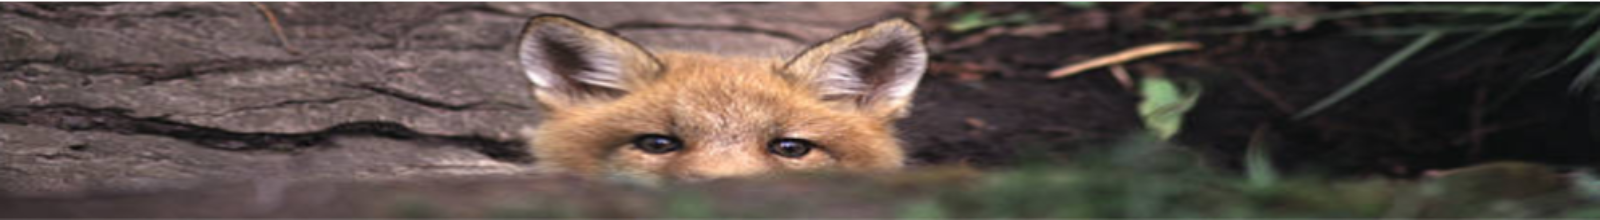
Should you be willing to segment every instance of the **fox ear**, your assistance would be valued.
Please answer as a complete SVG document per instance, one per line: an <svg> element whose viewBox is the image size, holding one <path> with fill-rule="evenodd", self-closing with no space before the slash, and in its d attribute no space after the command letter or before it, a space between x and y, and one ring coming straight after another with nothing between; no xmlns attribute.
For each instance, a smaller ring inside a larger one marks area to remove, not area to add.
<svg viewBox="0 0 1600 220"><path fill-rule="evenodd" d="M915 89L926 68L928 56L920 30L910 22L902 19L896 19L881 22L840 35L808 49L788 62L784 68L785 73L809 83L818 91L824 100L841 102L844 106L852 107L874 115L892 118L905 117Z"/></svg>
<svg viewBox="0 0 1600 220"><path fill-rule="evenodd" d="M645 50L633 43L607 32L570 18L558 15L540 15L530 19L524 29L518 46L518 60L525 74L534 84L535 98L548 109L559 109L592 103L612 100L625 94L643 83L653 79L662 66Z"/></svg>

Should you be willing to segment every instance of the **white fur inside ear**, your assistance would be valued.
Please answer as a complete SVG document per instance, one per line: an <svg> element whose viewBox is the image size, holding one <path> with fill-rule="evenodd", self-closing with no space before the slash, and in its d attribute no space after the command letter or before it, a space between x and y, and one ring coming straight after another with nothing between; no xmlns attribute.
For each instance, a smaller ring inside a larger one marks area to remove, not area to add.
<svg viewBox="0 0 1600 220"><path fill-rule="evenodd" d="M527 77L540 89L571 88L588 85L620 90L626 90L622 82L624 73L616 50L605 46L603 42L584 38L582 34L570 28L553 25L547 25L530 31L522 40L519 50L519 60Z"/></svg>
<svg viewBox="0 0 1600 220"><path fill-rule="evenodd" d="M886 28L885 32L870 36L843 49L827 58L821 76L818 80L824 96L866 96L871 100L862 100L869 102L907 99L912 95L926 68L927 54L914 29L896 28Z"/></svg>

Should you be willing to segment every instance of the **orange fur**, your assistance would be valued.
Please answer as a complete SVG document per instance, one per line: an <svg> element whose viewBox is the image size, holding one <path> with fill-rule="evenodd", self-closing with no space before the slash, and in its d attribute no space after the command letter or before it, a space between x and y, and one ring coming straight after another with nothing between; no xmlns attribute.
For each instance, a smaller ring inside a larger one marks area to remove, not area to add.
<svg viewBox="0 0 1600 220"><path fill-rule="evenodd" d="M696 53L666 51L650 54L615 36L563 17L541 16L530 20L529 31L525 31L524 44L577 42L577 54L600 53L599 58L616 57L620 69L618 87L607 87L559 84L585 81L572 80L535 85L536 96L546 111L542 124L528 132L531 147L541 166L582 175L607 174L654 179L706 179L803 171L877 172L896 170L903 166L904 154L891 123L904 115L910 97L872 98L870 90L860 97L839 99L828 97L819 78L825 77L829 57L890 28L915 28L903 21L886 22L830 40L787 62L778 58L738 57ZM683 148L673 152L653 154L634 148L633 141L643 134L667 134L682 140ZM811 153L799 158L780 157L768 152L767 144L777 138L803 139L817 144ZM545 65L533 69L551 72L604 69L600 67L569 68L528 58L552 59L568 52L541 52L540 47L523 46L524 65ZM576 36L536 33L540 25L564 25L575 30ZM881 71L916 70L903 77L921 77L921 66L911 66ZM607 65L604 61L569 62L587 65ZM915 52L921 52L920 36L912 35L916 45Z"/></svg>

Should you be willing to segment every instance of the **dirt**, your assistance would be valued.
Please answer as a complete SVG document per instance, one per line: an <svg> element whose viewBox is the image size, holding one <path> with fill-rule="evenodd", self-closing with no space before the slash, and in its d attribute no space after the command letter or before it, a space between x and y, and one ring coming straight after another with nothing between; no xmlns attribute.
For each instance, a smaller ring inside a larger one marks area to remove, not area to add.
<svg viewBox="0 0 1600 220"><path fill-rule="evenodd" d="M1072 62L1134 46L1177 39L1197 40L1207 46L1203 51L1150 58L1129 66L1135 73L1158 74L1204 81L1206 94L1190 114L1178 140L1223 165L1240 166L1243 153L1257 129L1264 129L1276 163L1302 172L1355 176L1379 175L1410 178L1431 171L1501 160L1523 160L1572 167L1594 167L1600 156L1593 133L1595 103L1564 91L1577 66L1532 83L1496 111L1489 102L1505 93L1530 70L1550 66L1587 33L1583 30L1547 30L1513 31L1450 55L1427 55L1404 64L1351 98L1313 117L1298 121L1290 116L1347 84L1409 41L1405 37L1375 38L1342 35L1341 30L1367 28L1405 20L1360 20L1338 24L1326 24L1302 31L1270 31L1216 35L1164 31L1144 24L1158 19L1200 26L1240 19L1243 14L1236 4L1200 3L1160 4L1138 3L1107 3L1093 10L1075 9L1053 3L1017 4L975 4L951 9L951 16L933 18L932 23L953 22L955 14L980 10L995 13L1031 13L1044 16L1041 21L1067 23L1065 31L1041 37L1000 36L960 49L943 51L939 57L944 64L987 63L993 71L976 80L961 78L962 71L933 72L936 80L983 86L991 96L952 96L969 105L1001 107L1006 110L969 110L989 114L965 117L1000 118L993 125L1035 127L994 133L974 142L1016 146L1012 138L1032 136L1059 137L1064 135L1036 129L1064 124L1115 134L1140 128L1131 108L1139 98L1120 87L1106 70L1093 71L1070 78L1053 80L1043 78L1046 72ZM947 30L932 41L959 42L982 33L951 33ZM981 153L956 152L983 157L1002 155L1015 147L984 147ZM1469 36L1451 35L1433 48L1441 48ZM1072 152L1086 145L1053 145L1057 152ZM964 87L929 88L938 100L941 90ZM1324 11L1352 5L1326 4ZM1099 16L1108 23L1081 22ZM1058 98L1077 93L1079 100ZM993 158L979 161L1007 161Z"/></svg>
<svg viewBox="0 0 1600 220"><path fill-rule="evenodd" d="M355 198L399 192L421 193L423 198L466 201L459 204L495 204L475 196L520 191L558 199L572 180L541 176L514 131L537 121L537 113L511 62L511 43L522 19L541 12L571 14L651 46L741 54L766 54L795 50L808 43L881 18L926 14L929 4L747 3L550 3L528 4L496 3L269 3L296 51L287 50L255 7L246 3L2 4L0 11L0 89L0 185L0 216L62 216L114 212L146 217L247 216L382 216L391 203L362 202ZM1302 121L1289 117L1334 91L1407 43L1409 39L1343 36L1339 31L1403 21L1359 20L1317 26L1304 30L1217 34L1171 32L1148 24L1163 22L1208 25L1248 21L1235 3L1100 3L1089 9L1054 3L997 4L973 3L917 19L929 31L934 63L918 90L911 118L899 122L916 166L969 165L986 169L1006 169L1026 157L1040 156L1071 164L1075 152L1100 146L1143 128L1135 109L1140 97L1103 69L1061 79L1047 79L1044 73L1063 65L1139 45L1172 40L1198 40L1206 49L1139 60L1128 67L1135 75L1158 74L1203 82L1205 93L1176 140L1223 167L1236 167L1256 131L1264 133L1275 162L1290 172L1355 177L1370 176L1415 177L1426 172L1498 160L1523 160L1569 167L1595 167L1600 159L1596 103L1566 94L1565 83L1577 70L1572 67L1528 86L1498 110L1486 101L1506 92L1525 70L1546 66L1570 49L1549 42L1578 42L1587 31L1546 30L1514 31L1454 54L1407 63L1344 102ZM961 13L981 10L996 13L1032 12L1040 24L1060 24L1059 30L1040 35L1004 34L981 37L983 30L958 33L943 27ZM166 207L246 201L262 196L287 200L215 210L170 209ZM887 212L881 208L841 209L839 216ZM327 193L261 193L286 187ZM486 189L459 195L463 184ZM1351 4L1324 4L1322 10L1355 6ZM348 210L318 204L360 205ZM1452 34L1441 46L1464 37Z"/></svg>

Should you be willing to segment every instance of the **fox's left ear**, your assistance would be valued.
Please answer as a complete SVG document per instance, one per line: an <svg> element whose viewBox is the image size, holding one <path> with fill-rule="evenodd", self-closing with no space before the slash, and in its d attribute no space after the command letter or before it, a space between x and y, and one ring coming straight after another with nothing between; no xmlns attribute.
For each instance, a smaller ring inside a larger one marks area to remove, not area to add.
<svg viewBox="0 0 1600 220"><path fill-rule="evenodd" d="M808 49L788 62L783 69L788 74L815 86L823 99L838 102L876 116L898 118L907 116L913 93L926 68L928 56L920 29L910 22L902 19L895 19L881 22L840 35Z"/></svg>

